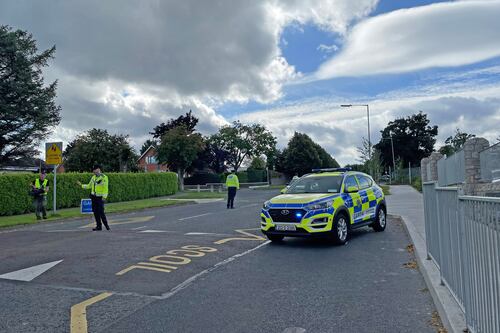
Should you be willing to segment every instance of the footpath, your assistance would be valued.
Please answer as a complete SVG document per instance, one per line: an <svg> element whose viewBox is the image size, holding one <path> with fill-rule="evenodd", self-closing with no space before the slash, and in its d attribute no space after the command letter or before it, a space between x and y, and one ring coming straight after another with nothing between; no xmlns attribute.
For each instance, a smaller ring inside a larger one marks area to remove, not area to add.
<svg viewBox="0 0 500 333"><path fill-rule="evenodd" d="M464 314L451 294L445 286L441 284L440 274L438 268L432 261L427 259L423 198L422 194L410 186L406 185L400 185L396 186L390 186L391 195L386 197L388 208L388 214L400 216L415 247L415 253L419 267L428 287L445 328L450 332L456 332L463 333L466 327Z"/></svg>

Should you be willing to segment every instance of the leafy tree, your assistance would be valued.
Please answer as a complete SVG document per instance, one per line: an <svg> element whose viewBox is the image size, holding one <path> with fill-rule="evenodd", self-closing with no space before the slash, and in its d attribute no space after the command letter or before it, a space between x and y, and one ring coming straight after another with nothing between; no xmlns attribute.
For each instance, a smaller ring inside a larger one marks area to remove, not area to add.
<svg viewBox="0 0 500 333"><path fill-rule="evenodd" d="M48 61L53 58L56 46L39 53L32 35L24 31L18 30L14 31L6 26L0 26L0 166L17 159L37 155L37 147L41 141L47 137L53 127L59 124L61 107L55 104L57 80L45 87L41 69L47 66Z"/></svg>
<svg viewBox="0 0 500 333"><path fill-rule="evenodd" d="M178 126L169 130L162 136L162 140L158 148L158 162L168 164L169 168L176 170L179 178L179 184L180 190L184 190L184 174L186 169L189 168L200 152L203 151L205 145L202 136L198 133L192 133L191 130L183 126Z"/></svg>
<svg viewBox="0 0 500 333"><path fill-rule="evenodd" d="M266 168L266 161L259 157L254 157L250 165L249 169L260 170L265 170Z"/></svg>
<svg viewBox="0 0 500 333"><path fill-rule="evenodd" d="M266 155L270 152L274 151L276 144L276 138L263 126L258 124L248 125L243 124L236 120L231 126L225 126L221 128L217 134L217 144L219 144L218 148L226 152L227 152L226 161L229 166L237 171L243 162L248 158L259 156L263 154Z"/></svg>
<svg viewBox="0 0 500 333"><path fill-rule="evenodd" d="M140 155L144 154L149 147L154 146L152 147L157 147L158 144L157 141L153 140L147 139L143 144L140 150Z"/></svg>
<svg viewBox="0 0 500 333"><path fill-rule="evenodd" d="M317 168L326 168L339 167L338 163L319 145L316 143L306 134L295 132L294 136L290 140L287 147L283 151L281 160L278 164L279 168L278 170L283 172L290 176L295 174L302 175L311 172L312 169Z"/></svg>
<svg viewBox="0 0 500 333"><path fill-rule="evenodd" d="M97 163L103 166L104 171L109 172L132 171L137 171L137 167L136 163L138 156L128 142L128 135L111 135L105 130L95 128L78 136L71 142L67 146L63 154L65 167L67 171L85 172L92 170L92 166Z"/></svg>
<svg viewBox="0 0 500 333"><path fill-rule="evenodd" d="M193 133L197 124L198 124L199 119L192 115L192 111L191 110L184 115L182 115L175 119L171 119L166 123L162 123L154 128L150 134L152 134L154 139L161 139L163 135L167 133L170 130L176 127L180 126L184 126L189 133Z"/></svg>
<svg viewBox="0 0 500 333"><path fill-rule="evenodd" d="M475 137L475 135L473 134L469 134L465 132L461 132L460 129L457 128L454 136L449 136L445 141L445 145L440 148L439 152L444 155L449 156L453 155L456 152L460 150L468 139Z"/></svg>
<svg viewBox="0 0 500 333"><path fill-rule="evenodd" d="M381 152L381 159L384 166L388 167L392 165L392 154L390 136L391 131L394 144L394 152L396 157L402 160L403 164L419 165L421 159L430 155L434 148L438 131L438 126L429 126L430 121L425 113L421 112L407 117L398 118L390 123L381 131L382 137L379 143L373 147Z"/></svg>

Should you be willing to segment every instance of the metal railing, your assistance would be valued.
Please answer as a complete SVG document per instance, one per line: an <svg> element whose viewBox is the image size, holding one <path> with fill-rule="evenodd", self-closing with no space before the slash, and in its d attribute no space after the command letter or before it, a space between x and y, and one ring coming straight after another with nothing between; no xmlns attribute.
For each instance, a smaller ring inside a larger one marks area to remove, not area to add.
<svg viewBox="0 0 500 333"><path fill-rule="evenodd" d="M500 143L497 143L480 152L480 159L481 177L482 181L488 182L495 181L500 181Z"/></svg>
<svg viewBox="0 0 500 333"><path fill-rule="evenodd" d="M439 186L445 186L459 184L463 183L465 179L465 157L464 150L460 150L452 155L441 159L437 162Z"/></svg>
<svg viewBox="0 0 500 333"><path fill-rule="evenodd" d="M428 257L434 261L440 270L441 283L446 285L464 312L469 330L474 333L500 333L500 198L462 196L459 187L437 187L435 182L428 182L423 184L426 236Z"/></svg>

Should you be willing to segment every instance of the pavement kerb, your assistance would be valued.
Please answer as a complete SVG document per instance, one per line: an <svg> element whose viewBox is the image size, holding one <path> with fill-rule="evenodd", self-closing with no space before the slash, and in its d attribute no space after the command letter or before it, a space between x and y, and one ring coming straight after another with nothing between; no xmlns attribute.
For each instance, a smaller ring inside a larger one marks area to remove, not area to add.
<svg viewBox="0 0 500 333"><path fill-rule="evenodd" d="M448 332L463 333L466 328L466 323L464 314L459 305L449 291L446 286L440 284L440 273L437 267L431 260L427 260L427 252L425 240L420 237L414 226L407 217L398 215L392 215L401 218L403 225L413 244L415 249L414 253L418 264L419 269L422 274L443 324Z"/></svg>

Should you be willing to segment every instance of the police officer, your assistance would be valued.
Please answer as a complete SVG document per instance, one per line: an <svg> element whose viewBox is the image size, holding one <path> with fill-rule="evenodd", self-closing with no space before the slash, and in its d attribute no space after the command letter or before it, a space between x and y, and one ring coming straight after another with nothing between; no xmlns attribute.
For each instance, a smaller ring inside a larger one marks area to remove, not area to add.
<svg viewBox="0 0 500 333"><path fill-rule="evenodd" d="M81 184L79 181L76 183L84 189L90 189L91 193L90 197L92 202L92 208L96 222L96 228L91 229L94 231L98 231L102 230L102 223L108 231L110 230L105 213L104 208L104 203L107 198L108 194L108 177L101 172L101 165L93 165L93 171L94 175L88 184Z"/></svg>
<svg viewBox="0 0 500 333"><path fill-rule="evenodd" d="M232 170L230 174L227 176L226 181L226 185L228 189L227 209L231 208L232 210L234 207L234 197L235 199L237 189L239 189L239 180L236 174L235 175L236 170Z"/></svg>
<svg viewBox="0 0 500 333"><path fill-rule="evenodd" d="M33 203L35 208L35 213L37 220L41 220L43 215L43 219L47 219L47 213L46 209L47 203L47 195L49 188L48 179L46 179L46 171L41 168L39 178L36 179L32 184L33 193L34 199Z"/></svg>

